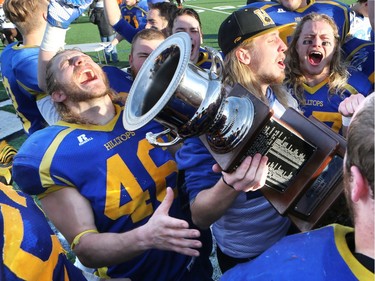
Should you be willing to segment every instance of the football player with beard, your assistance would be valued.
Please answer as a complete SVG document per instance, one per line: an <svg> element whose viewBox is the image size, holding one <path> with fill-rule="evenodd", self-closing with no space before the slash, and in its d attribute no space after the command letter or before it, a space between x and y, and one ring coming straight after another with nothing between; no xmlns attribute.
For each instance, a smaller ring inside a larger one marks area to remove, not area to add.
<svg viewBox="0 0 375 281"><path fill-rule="evenodd" d="M198 239L200 232L189 227L186 214L182 212L176 186L177 166L170 152L162 148L153 147L145 137L147 131L159 132L162 128L160 124L152 121L136 131L125 131L122 122L123 107L113 102L113 92L110 88L105 73L90 57L77 50L56 51L56 43L62 43L60 36L65 34L69 24L83 12L90 3L90 0L76 1L50 1L47 18L48 22L40 53L39 79L46 79L44 84L46 92L50 95L61 117L61 121L35 133L22 145L17 156L14 160L14 180L23 191L29 194L37 195L46 214L65 237L83 265L96 269L96 274L101 277L120 278L126 277L135 280L206 280L202 275L198 264L194 262L202 245Z"/></svg>

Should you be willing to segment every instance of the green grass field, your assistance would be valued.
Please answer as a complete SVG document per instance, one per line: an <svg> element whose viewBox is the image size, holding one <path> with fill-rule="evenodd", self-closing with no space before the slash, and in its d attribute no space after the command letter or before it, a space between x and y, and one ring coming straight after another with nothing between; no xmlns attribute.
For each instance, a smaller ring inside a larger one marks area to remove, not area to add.
<svg viewBox="0 0 375 281"><path fill-rule="evenodd" d="M204 36L204 40L203 45L212 46L210 47L218 48L217 39L217 33L221 23L230 13L246 4L245 0L226 1L222 0L186 0L183 6L193 8L199 12L201 19ZM73 23L67 33L66 44L75 44L100 42L99 32L98 31L97 26L89 22L87 15L83 15ZM118 50L120 62L116 65L121 68L128 65L128 58L130 49L130 45L128 42L124 41L118 45ZM6 139L17 148L23 143L25 137L22 133L10 136ZM3 87L2 83L0 83L0 102L6 100L7 96ZM8 105L0 107L0 110L13 111L13 107ZM342 2L349 4L355 2L355 0L346 0ZM89 53L97 61L97 53ZM0 46L0 52L3 50L4 46Z"/></svg>

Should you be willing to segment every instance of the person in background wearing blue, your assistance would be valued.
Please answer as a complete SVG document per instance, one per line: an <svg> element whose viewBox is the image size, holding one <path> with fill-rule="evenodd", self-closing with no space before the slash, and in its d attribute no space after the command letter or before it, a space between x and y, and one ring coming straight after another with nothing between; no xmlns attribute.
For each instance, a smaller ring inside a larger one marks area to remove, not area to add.
<svg viewBox="0 0 375 281"><path fill-rule="evenodd" d="M93 24L97 25L99 31L101 42L112 42L117 34L109 23L104 10L104 4L103 0L94 0L90 7L89 16L90 20ZM105 52L106 62L110 64L112 56L112 63L118 63L118 58L117 47L113 46L112 50L106 50Z"/></svg>
<svg viewBox="0 0 375 281"><path fill-rule="evenodd" d="M343 44L342 48L344 52L345 59L349 62L351 68L353 68L365 74L372 85L374 90L374 83L375 77L374 68L375 60L374 55L375 51L374 36L374 8L374 0L368 0L367 3L368 7L369 19L372 29L371 35L371 39L369 41L360 39L355 37L351 37L348 41Z"/></svg>
<svg viewBox="0 0 375 281"><path fill-rule="evenodd" d="M117 33L116 37L106 49L107 52L111 51L111 49L124 39L130 43L131 43L136 33L145 28L147 19L148 5L146 0L123 0L119 6L117 0L104 0L104 7L107 18L109 23L114 29Z"/></svg>
<svg viewBox="0 0 375 281"><path fill-rule="evenodd" d="M333 224L308 232L285 237L254 260L237 266L227 272L222 276L221 281L291 280L296 280L314 281L318 280L345 281L359 280L364 281L373 281L375 277L374 272L374 158L374 119L375 93L372 93L359 104L349 125L346 154L344 160L344 191L354 224L354 228ZM357 96L352 96L343 101L350 110L358 104ZM352 100L356 100L353 104Z"/></svg>
<svg viewBox="0 0 375 281"><path fill-rule="evenodd" d="M47 11L48 1L44 0L8 0L4 2L3 7L6 17L14 23L22 36L22 40L10 44L5 47L1 54L1 68L2 82L5 90L10 100L22 125L26 135L30 135L54 122L58 119L57 115L46 108L45 104L52 105L50 97L43 92L38 86L37 73L39 47L43 37L46 24L45 18ZM11 184L12 180L11 172L13 156L16 154L16 149L9 144L6 140L0 140L0 181L6 184Z"/></svg>
<svg viewBox="0 0 375 281"><path fill-rule="evenodd" d="M284 83L299 102L300 107L306 117L313 116L331 128L337 133L344 135L342 120L341 116L338 110L339 105L342 100L351 95L362 94L366 96L373 91L372 86L365 75L361 73L347 68L341 57L340 39L337 26L331 17L324 14L314 13L310 13L302 18L298 24L286 54L286 78Z"/></svg>
<svg viewBox="0 0 375 281"><path fill-rule="evenodd" d="M23 129L28 136L36 131L56 122L58 118L55 114L43 110L43 106L44 100L51 105L50 98L38 87L37 71L39 47L43 37L46 24L45 16L47 15L48 0L38 1L34 0L30 1L20 0L9 0L4 3L4 12L20 31L23 37L23 41L13 43L7 46L1 53L1 62L3 82L4 87L13 104L15 110L23 125Z"/></svg>

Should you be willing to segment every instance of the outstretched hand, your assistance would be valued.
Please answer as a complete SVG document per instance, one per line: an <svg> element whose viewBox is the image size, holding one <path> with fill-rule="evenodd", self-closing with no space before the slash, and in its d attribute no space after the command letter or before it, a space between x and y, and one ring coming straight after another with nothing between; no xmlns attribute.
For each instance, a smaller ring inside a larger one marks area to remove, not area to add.
<svg viewBox="0 0 375 281"><path fill-rule="evenodd" d="M249 191L255 191L260 188L263 187L266 181L268 170L267 162L269 158L258 153L253 156L247 156L237 169L231 173L227 173L221 170L220 166L216 163L213 167L213 172L222 172L225 183L229 185L238 191L248 192Z"/></svg>
<svg viewBox="0 0 375 281"><path fill-rule="evenodd" d="M174 194L172 189L168 186L166 196L163 201L156 210L148 222L145 226L145 239L150 243L149 248L156 248L162 250L173 251L190 256L198 256L199 254L198 248L202 247L201 241L194 239L200 237L200 232L195 229L189 229L189 223L183 220L170 217L168 213L174 199Z"/></svg>
<svg viewBox="0 0 375 281"><path fill-rule="evenodd" d="M92 0L51 0L48 9L47 21L50 25L61 28L67 29L71 23L81 15L89 6L92 2Z"/></svg>

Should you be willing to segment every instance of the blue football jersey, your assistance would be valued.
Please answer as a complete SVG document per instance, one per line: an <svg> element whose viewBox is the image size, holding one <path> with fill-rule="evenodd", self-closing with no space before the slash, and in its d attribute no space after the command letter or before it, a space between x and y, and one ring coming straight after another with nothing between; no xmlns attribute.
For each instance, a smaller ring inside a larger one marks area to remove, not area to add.
<svg viewBox="0 0 375 281"><path fill-rule="evenodd" d="M128 6L125 4L121 4L120 7L122 17L135 28L141 28L145 26L147 21L146 16L146 15L148 11L148 6L146 1L141 1L136 4L136 5L132 6Z"/></svg>
<svg viewBox="0 0 375 281"><path fill-rule="evenodd" d="M22 122L24 131L29 135L36 131L45 127L48 125L37 107L36 101L42 98L46 95L38 86L37 77L37 71L39 48L38 46L24 46L19 44L19 42L15 42L6 47L1 54L1 69L4 87L13 104L17 114L21 121Z"/></svg>
<svg viewBox="0 0 375 281"><path fill-rule="evenodd" d="M117 32L129 42L131 43L133 38L137 32L145 28L147 21L147 16L148 8L147 1L143 1L138 2L135 6L128 6L125 4L121 4L120 7L122 17L113 27L116 32Z"/></svg>
<svg viewBox="0 0 375 281"><path fill-rule="evenodd" d="M30 194L35 194L41 197L45 196L52 186L69 187L74 187L89 201L92 207L98 232L125 232L138 227L146 223L165 197L167 185L175 189L177 195L176 179L177 175L177 167L172 155L164 148L152 146L145 137L147 132L161 132L164 128L159 124L153 121L137 131L125 131L122 122L123 109L116 105L116 117L105 126L69 124L61 121L56 124L34 134L25 141L14 159L13 168L14 179L21 189ZM179 280L192 258L169 251L163 251L151 249L125 263L98 269L99 276L120 277L128 277L134 280ZM181 217L181 211L177 196L169 214L174 217ZM167 265L173 263L173 268Z"/></svg>
<svg viewBox="0 0 375 281"><path fill-rule="evenodd" d="M342 47L346 60L350 62L350 66L358 71L363 73L368 79L371 83L374 90L374 67L375 57L374 59L375 48L374 41L369 41L363 40L356 38L352 38L344 43Z"/></svg>
<svg viewBox="0 0 375 281"><path fill-rule="evenodd" d="M31 196L16 191L10 186L0 185L0 244L2 251L0 269L0 280L18 281L25 280L78 281L87 280L83 276L81 271L72 264L66 257L64 250L57 237L50 227L44 214L34 201Z"/></svg>
<svg viewBox="0 0 375 281"><path fill-rule="evenodd" d="M328 78L317 85L312 87L311 87L303 83L304 91L304 96L306 100L306 105L300 105L300 107L306 117L313 116L330 127L337 133L341 133L342 125L342 119L341 115L338 111L339 104L347 97L353 94L362 93L365 97L372 92L372 88L371 84L363 74L355 71L352 71L345 87L345 92L341 94L337 93L333 94L328 93ZM289 91L294 95L292 89Z"/></svg>
<svg viewBox="0 0 375 281"><path fill-rule="evenodd" d="M309 281L326 280L335 281L374 280L374 273L371 272L357 260L351 251L346 241L346 234L353 233L353 229L339 225L334 224L313 231L287 236L278 242L253 261L240 264L226 272L222 277L220 281L235 281L286 280L295 281L300 280Z"/></svg>

